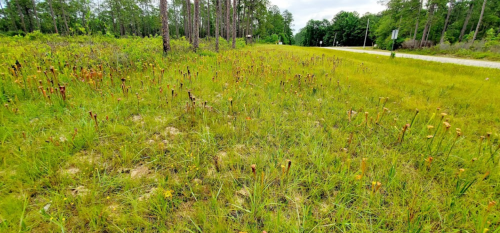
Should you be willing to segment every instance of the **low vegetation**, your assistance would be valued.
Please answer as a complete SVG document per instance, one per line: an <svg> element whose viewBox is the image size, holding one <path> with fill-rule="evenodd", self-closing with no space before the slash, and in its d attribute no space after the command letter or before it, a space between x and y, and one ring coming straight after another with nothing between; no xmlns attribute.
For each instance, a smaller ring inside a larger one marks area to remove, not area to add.
<svg viewBox="0 0 500 233"><path fill-rule="evenodd" d="M412 47L414 43L412 40L405 41L402 45L402 52L419 54L428 55L441 55L459 57L477 59L483 59L487 60L500 61L500 34L495 34L495 30L488 30L487 34L484 40L474 42L470 39L473 37L473 33L466 36L466 41L453 44L447 43L440 44L429 48L425 48L414 50Z"/></svg>
<svg viewBox="0 0 500 233"><path fill-rule="evenodd" d="M311 48L269 45L246 46L239 40L239 49L231 50L226 41L221 41L221 53L214 53L213 42L202 41L196 55L185 40L172 40L172 54L162 55L161 38L117 39L94 37L60 38L54 35L51 39L13 37L0 39L0 231L145 232L384 232L497 232L500 227L498 204L500 195L499 182L500 71L496 70L426 62Z"/></svg>

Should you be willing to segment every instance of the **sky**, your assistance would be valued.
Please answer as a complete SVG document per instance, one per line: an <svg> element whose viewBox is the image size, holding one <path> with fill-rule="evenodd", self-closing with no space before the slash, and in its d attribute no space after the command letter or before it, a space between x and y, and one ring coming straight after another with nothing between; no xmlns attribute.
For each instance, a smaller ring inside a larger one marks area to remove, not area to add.
<svg viewBox="0 0 500 233"><path fill-rule="evenodd" d="M340 11L357 11L361 16L368 12L373 13L378 13L385 9L386 7L376 2L379 0L271 0L271 4L279 7L281 11L288 10L293 14L294 20L292 29L294 29L294 34L299 32L299 30L305 26L310 19L319 20L325 19L330 20Z"/></svg>

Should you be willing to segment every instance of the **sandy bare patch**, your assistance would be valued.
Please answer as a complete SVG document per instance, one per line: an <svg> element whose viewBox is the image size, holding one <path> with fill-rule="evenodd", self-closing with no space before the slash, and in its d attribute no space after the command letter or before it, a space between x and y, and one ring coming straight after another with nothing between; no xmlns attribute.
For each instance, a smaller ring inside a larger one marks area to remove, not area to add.
<svg viewBox="0 0 500 233"><path fill-rule="evenodd" d="M135 115L133 116L132 117L132 121L135 122L141 122L143 118L141 118L143 117L139 115Z"/></svg>
<svg viewBox="0 0 500 233"><path fill-rule="evenodd" d="M139 201L142 201L147 200L156 192L157 188L152 188L138 198Z"/></svg>
<svg viewBox="0 0 500 233"><path fill-rule="evenodd" d="M131 178L133 179L137 179L148 176L149 172L149 170L146 166L142 165L130 171Z"/></svg>
<svg viewBox="0 0 500 233"><path fill-rule="evenodd" d="M163 123L167 122L166 118L161 116L157 116L157 118L156 116L154 120L157 122L162 123Z"/></svg>
<svg viewBox="0 0 500 233"><path fill-rule="evenodd" d="M191 202L184 202L180 204L179 208L176 212L176 215L177 217L186 218L190 217L191 212L192 214L192 209L193 203Z"/></svg>
<svg viewBox="0 0 500 233"><path fill-rule="evenodd" d="M86 151L76 153L73 157L73 162L76 163L94 164L95 163L100 164L101 160L101 155L96 153L90 153Z"/></svg>
<svg viewBox="0 0 500 233"><path fill-rule="evenodd" d="M73 189L71 189L71 194L74 196L84 196L88 194L89 192L89 190L83 186L79 186Z"/></svg>
<svg viewBox="0 0 500 233"><path fill-rule="evenodd" d="M62 143L66 142L67 140L67 138L63 135L59 137L59 141Z"/></svg>
<svg viewBox="0 0 500 233"><path fill-rule="evenodd" d="M227 152L223 151L221 151L217 153L217 157L221 159L227 158Z"/></svg>
<svg viewBox="0 0 500 233"><path fill-rule="evenodd" d="M170 136L170 137L174 137L180 134L180 132L177 128L173 127L167 127L165 130L166 134Z"/></svg>
<svg viewBox="0 0 500 233"><path fill-rule="evenodd" d="M69 167L71 168L61 170L60 173L60 174L65 175L72 176L80 172L80 169L75 167Z"/></svg>
<svg viewBox="0 0 500 233"><path fill-rule="evenodd" d="M249 193L246 188L243 188L241 189L237 191L236 190L236 195L241 197L245 198L249 196Z"/></svg>
<svg viewBox="0 0 500 233"><path fill-rule="evenodd" d="M304 199L302 195L298 193L294 193L296 194L293 196L293 201L298 204L302 204L304 201Z"/></svg>
<svg viewBox="0 0 500 233"><path fill-rule="evenodd" d="M314 122L314 127L320 127L321 125L319 121L314 121L313 124Z"/></svg>
<svg viewBox="0 0 500 233"><path fill-rule="evenodd" d="M235 200L235 204L240 205L240 206L244 204L247 197L249 197L249 195L248 191L244 188L240 189L241 190L236 191L234 199Z"/></svg>
<svg viewBox="0 0 500 233"><path fill-rule="evenodd" d="M44 204L43 210L46 212L48 212L50 208L52 203L51 202L47 203L45 206Z"/></svg>
<svg viewBox="0 0 500 233"><path fill-rule="evenodd" d="M16 171L14 170L6 170L8 169L0 171L0 177L12 177L16 175Z"/></svg>
<svg viewBox="0 0 500 233"><path fill-rule="evenodd" d="M240 152L244 152L244 151L246 147L246 146L242 144L238 144L234 146L234 150L237 152L242 153Z"/></svg>
<svg viewBox="0 0 500 233"><path fill-rule="evenodd" d="M216 174L216 170L212 167L208 169L207 173L207 177L214 178Z"/></svg>
<svg viewBox="0 0 500 233"><path fill-rule="evenodd" d="M197 179L193 179L192 183L193 181L193 184L197 185L201 185L202 184L202 180L195 178Z"/></svg>
<svg viewBox="0 0 500 233"><path fill-rule="evenodd" d="M120 211L122 208L119 204L113 203L107 206L107 208L109 212L109 216L114 218L119 216Z"/></svg>

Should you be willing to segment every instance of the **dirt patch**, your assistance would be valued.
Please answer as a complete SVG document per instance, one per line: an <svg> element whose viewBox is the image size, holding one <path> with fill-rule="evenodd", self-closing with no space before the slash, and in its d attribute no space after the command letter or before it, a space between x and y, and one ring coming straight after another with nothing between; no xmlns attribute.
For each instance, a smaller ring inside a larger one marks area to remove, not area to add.
<svg viewBox="0 0 500 233"><path fill-rule="evenodd" d="M101 164L101 155L96 153L90 153L86 151L81 151L83 152L76 153L73 157L72 161L75 163L94 164L94 163L99 164Z"/></svg>
<svg viewBox="0 0 500 233"><path fill-rule="evenodd" d="M245 151L246 146L242 144L239 144L234 146L234 150L239 153L241 153Z"/></svg>
<svg viewBox="0 0 500 233"><path fill-rule="evenodd" d="M67 138L63 135L64 136L60 136L59 139L61 143L63 143L67 141Z"/></svg>
<svg viewBox="0 0 500 233"><path fill-rule="evenodd" d="M241 189L235 192L234 201L235 199L235 204L242 206L245 202L245 199L250 196L249 195L248 191L244 188Z"/></svg>
<svg viewBox="0 0 500 233"><path fill-rule="evenodd" d="M246 188L243 188L241 189L237 191L236 190L236 195L241 197L245 198L249 196L249 193Z"/></svg>
<svg viewBox="0 0 500 233"><path fill-rule="evenodd" d="M176 212L176 216L182 218L189 218L191 213L193 212L192 209L193 203L191 202L185 202L181 203L177 211Z"/></svg>
<svg viewBox="0 0 500 233"><path fill-rule="evenodd" d="M122 209L120 205L115 203L113 203L108 206L107 207L107 208L109 212L109 216L113 218L119 217L120 210Z"/></svg>
<svg viewBox="0 0 500 233"><path fill-rule="evenodd" d="M217 153L218 158L222 159L227 158L227 152L223 151L221 151Z"/></svg>
<svg viewBox="0 0 500 233"><path fill-rule="evenodd" d="M165 130L166 134L172 138L173 138L180 134L181 133L180 130L176 129L178 128L172 127L167 127Z"/></svg>
<svg viewBox="0 0 500 233"><path fill-rule="evenodd" d="M143 122L142 119L143 119L142 116L138 115L134 115L133 117L132 115L132 121L135 122Z"/></svg>
<svg viewBox="0 0 500 233"><path fill-rule="evenodd" d="M155 121L160 123L164 123L167 122L166 118L161 116L157 116L156 118L155 116Z"/></svg>
<svg viewBox="0 0 500 233"><path fill-rule="evenodd" d="M71 168L61 170L60 173L60 174L64 175L73 176L81 171L79 170L81 169L74 167L69 167Z"/></svg>
<svg viewBox="0 0 500 233"><path fill-rule="evenodd" d="M138 198L139 201L144 201L149 199L156 192L157 188L152 188Z"/></svg>
<svg viewBox="0 0 500 233"><path fill-rule="evenodd" d="M131 178L133 179L137 179L148 176L150 172L148 168L147 167L143 165L144 166L140 166L130 171Z"/></svg>
<svg viewBox="0 0 500 233"><path fill-rule="evenodd" d="M71 189L71 194L74 196L83 196L87 195L90 191L86 188L83 186L79 186L73 189Z"/></svg>

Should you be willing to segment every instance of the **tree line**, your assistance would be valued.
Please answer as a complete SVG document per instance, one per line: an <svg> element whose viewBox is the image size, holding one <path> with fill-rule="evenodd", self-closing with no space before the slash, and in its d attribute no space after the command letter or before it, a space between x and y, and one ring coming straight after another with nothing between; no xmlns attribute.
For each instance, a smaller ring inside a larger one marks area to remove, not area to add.
<svg viewBox="0 0 500 233"><path fill-rule="evenodd" d="M364 44L366 34L366 45L376 45L384 50L392 47L394 42L396 47L401 46L408 48L419 48L448 43L452 44L460 42L473 44L475 41L490 38L500 38L500 1L496 0L386 0L379 3L386 5L386 10L376 14L368 13L362 16L355 12L340 12L331 20L311 20L296 35L296 44L306 46L318 46L321 40L324 45L359 46ZM391 40L392 30L399 29L399 35L396 41Z"/></svg>
<svg viewBox="0 0 500 233"><path fill-rule="evenodd" d="M269 0L162 0L158 1L148 0L0 0L0 33L8 35L23 35L30 32L39 31L43 33L55 33L63 35L105 35L117 37L130 36L138 36L142 37L160 35L164 35L165 29L169 38L180 38L184 37L193 43L199 37L213 37L219 35L229 42L234 37L244 37L250 35L263 41L285 41L292 45L293 39L292 29L293 15L285 9L282 13L278 7L270 4Z"/></svg>

